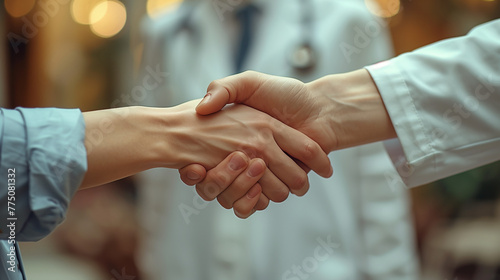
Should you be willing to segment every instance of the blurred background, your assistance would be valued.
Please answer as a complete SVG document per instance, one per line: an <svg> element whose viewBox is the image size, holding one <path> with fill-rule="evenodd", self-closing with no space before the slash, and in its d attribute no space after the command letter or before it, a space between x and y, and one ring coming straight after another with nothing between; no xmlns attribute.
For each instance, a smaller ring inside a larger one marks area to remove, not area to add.
<svg viewBox="0 0 500 280"><path fill-rule="evenodd" d="M132 89L140 66L143 46L140 35L141 21L147 17L153 18L168 9L173 9L183 1L176 0L108 0L4 0L1 9L1 33L4 40L0 54L0 106L8 108L19 106L80 108L84 111L126 105L119 98ZM415 229L423 279L500 279L500 163L495 163L430 185L412 189L411 194ZM133 179L123 179L105 188L101 187L77 193L68 215L68 220L53 234L41 242L25 244L21 247L29 279L141 279L134 259L138 235L135 185ZM377 0L384 12L372 11L387 21L392 33L395 52L399 54L442 39L465 34L474 26L500 16L500 0Z"/></svg>

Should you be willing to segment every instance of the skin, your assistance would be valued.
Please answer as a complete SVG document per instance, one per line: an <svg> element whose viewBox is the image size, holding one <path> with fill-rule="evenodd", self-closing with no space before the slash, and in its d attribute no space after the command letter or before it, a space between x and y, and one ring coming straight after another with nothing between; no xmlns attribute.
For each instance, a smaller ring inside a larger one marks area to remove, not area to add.
<svg viewBox="0 0 500 280"><path fill-rule="evenodd" d="M203 116L196 114L195 108L199 101L192 101L170 108L129 107L89 112L83 113L86 126L86 134L85 145L87 149L88 170L84 178L81 188L99 185L140 172L147 169L161 167L179 169L189 164L198 163L198 169L211 170L211 182L205 182L202 188L197 188L199 195L206 200L212 200L219 196L218 201L223 207L230 208L236 205L241 217L258 209L264 209L271 200L279 202L286 199L290 191L299 195L305 193L308 188L307 174L302 167L310 168L325 176L330 176L332 171L328 157L318 144L305 135L289 127L264 113L243 105L236 105L225 108L219 113ZM232 188L226 191L223 187L227 185L234 174L243 174L239 181L246 180L253 183L250 188L242 189ZM215 167L222 162L225 169ZM302 163L297 164L291 157Z"/></svg>
<svg viewBox="0 0 500 280"><path fill-rule="evenodd" d="M368 72L363 69L348 73L326 76L309 83L303 83L295 79L273 76L250 71L214 81L209 86L205 97L196 108L197 112L201 115L209 115L223 108L226 104L239 103L252 107L266 113L305 134L318 143L326 153L337 150L397 137L395 131L376 86ZM252 188L251 182L242 181L236 173L228 175L230 183L226 184L225 193L233 188L246 189ZM197 184L197 189L203 189L214 181L212 170L203 170L198 175L205 180L198 182L190 181L189 184ZM188 172L196 173L201 169L198 165L190 165L180 170L181 178ZM219 170L223 167L218 166Z"/></svg>

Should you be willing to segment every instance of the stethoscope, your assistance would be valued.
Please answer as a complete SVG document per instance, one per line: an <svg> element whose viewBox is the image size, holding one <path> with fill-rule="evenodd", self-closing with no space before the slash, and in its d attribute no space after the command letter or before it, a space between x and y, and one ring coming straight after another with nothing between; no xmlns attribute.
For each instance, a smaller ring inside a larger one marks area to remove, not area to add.
<svg viewBox="0 0 500 280"><path fill-rule="evenodd" d="M314 29L313 26L313 6L310 0L299 0L300 2L301 17L300 21L301 29L301 37L298 43L287 52L287 62L295 71L303 73L306 72L310 72L317 65L317 53L312 43L312 38ZM185 9L180 11L182 12L181 20L176 31L179 31L185 29L192 31L194 31L190 23L190 19L193 13L192 5L185 5L180 7Z"/></svg>
<svg viewBox="0 0 500 280"><path fill-rule="evenodd" d="M292 48L288 56L288 64L298 72L308 72L312 70L316 65L317 59L316 52L312 44L313 26L313 9L312 4L310 0L300 0L302 13L301 18L301 39L299 43Z"/></svg>

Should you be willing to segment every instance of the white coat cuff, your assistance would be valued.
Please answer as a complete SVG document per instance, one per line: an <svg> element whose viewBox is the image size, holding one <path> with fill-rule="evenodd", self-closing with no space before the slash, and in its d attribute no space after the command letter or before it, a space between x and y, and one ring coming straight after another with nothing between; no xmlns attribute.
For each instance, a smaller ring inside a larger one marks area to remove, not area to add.
<svg viewBox="0 0 500 280"><path fill-rule="evenodd" d="M400 176L405 185L409 187L421 185L429 182L437 175L435 166L436 158L436 153L432 147L430 138L426 133L424 129L423 123L415 106L414 101L408 88L402 73L398 68L396 64L390 60L366 67L370 73L378 88L388 113L391 119L399 140L395 140L385 141L384 145Z"/></svg>

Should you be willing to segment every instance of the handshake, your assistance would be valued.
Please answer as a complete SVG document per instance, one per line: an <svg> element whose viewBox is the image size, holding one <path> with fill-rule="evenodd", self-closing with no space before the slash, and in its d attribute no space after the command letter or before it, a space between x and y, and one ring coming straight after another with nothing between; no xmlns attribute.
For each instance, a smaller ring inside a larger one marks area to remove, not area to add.
<svg viewBox="0 0 500 280"><path fill-rule="evenodd" d="M309 188L307 173L311 170L324 177L329 177L334 173L327 155L331 151L395 137L395 132L376 87L365 69L346 74L328 76L308 84L289 78L271 76L255 72L247 72L212 82L209 86L206 95L196 108L197 115L195 119L206 121L205 125L191 132L192 139L197 141L192 143L187 139L178 144L191 146L191 162L196 162L195 158L201 154L214 152L222 154L234 151L219 163L212 161L220 158L212 154L210 162L187 165L179 170L183 182L189 185L196 185L197 193L205 200L217 199L221 206L228 209L233 208L236 215L241 218L247 218L256 211L265 209L270 201L281 202L287 198L290 192L299 196L305 195ZM184 119L186 128L193 124L196 120ZM181 105L191 109L195 100Z"/></svg>
<svg viewBox="0 0 500 280"><path fill-rule="evenodd" d="M205 200L217 199L224 208L233 208L236 215L241 218L247 218L256 211L265 209L271 201L282 202L292 193L302 197L309 189L307 173L311 170L324 177L330 177L333 171L327 154L332 151L395 137L395 132L377 89L368 72L364 69L344 74L327 76L307 84L291 78L277 77L255 72L247 72L217 80L211 83L203 100L192 101L170 108L129 107L83 113L86 124L86 138L93 134L93 128L102 126L102 119L114 125L112 132L105 136L101 144L92 146L86 139L88 170L82 183L83 187L97 185L155 167L178 168L182 179L187 185L196 185L197 192Z"/></svg>

